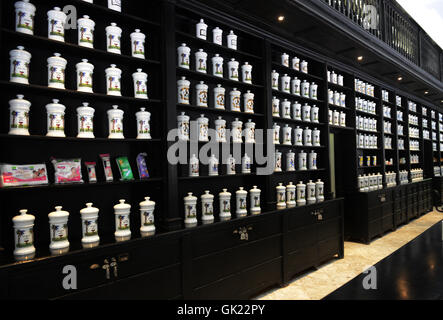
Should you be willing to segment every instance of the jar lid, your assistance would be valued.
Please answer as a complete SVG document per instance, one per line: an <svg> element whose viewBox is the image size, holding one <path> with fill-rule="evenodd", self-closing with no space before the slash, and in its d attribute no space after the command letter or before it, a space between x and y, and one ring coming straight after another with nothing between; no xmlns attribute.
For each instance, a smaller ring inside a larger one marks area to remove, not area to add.
<svg viewBox="0 0 443 320"><path fill-rule="evenodd" d="M188 193L188 196L183 199L186 201L197 201L197 197L193 196L193 193L189 192L191 193Z"/></svg>
<svg viewBox="0 0 443 320"><path fill-rule="evenodd" d="M124 111L120 109L117 109L120 107L117 105L113 105L112 108L114 108L107 111L108 115L114 114L123 116L124 115Z"/></svg>
<svg viewBox="0 0 443 320"><path fill-rule="evenodd" d="M27 214L28 210L27 209L23 209L19 211L20 213L20 215L16 216L12 219L14 223L15 222L31 222L35 221L35 216Z"/></svg>
<svg viewBox="0 0 443 320"><path fill-rule="evenodd" d="M36 8L33 4L28 1L30 0L23 0L21 1L17 1L15 4L15 8L20 9L22 8L30 11L35 14Z"/></svg>
<svg viewBox="0 0 443 320"><path fill-rule="evenodd" d="M80 113L88 113L93 115L95 113L95 109L91 107L90 107L88 102L83 102L82 104L83 106L77 108L77 112Z"/></svg>
<svg viewBox="0 0 443 320"><path fill-rule="evenodd" d="M48 11L47 15L48 15L49 18L58 18L62 20L62 19L66 19L67 16L66 15L61 9L60 7L54 7L52 10Z"/></svg>
<svg viewBox="0 0 443 320"><path fill-rule="evenodd" d="M16 56L20 57L24 59L31 59L32 56L31 53L27 52L23 46L17 46L17 49L14 49L10 51L10 56Z"/></svg>
<svg viewBox="0 0 443 320"><path fill-rule="evenodd" d="M262 190L258 189L258 187L257 186L253 186L253 189L250 190L250 192L259 192Z"/></svg>
<svg viewBox="0 0 443 320"><path fill-rule="evenodd" d="M239 190L235 193L240 194L247 194L247 191L244 190L244 187L239 187Z"/></svg>
<svg viewBox="0 0 443 320"><path fill-rule="evenodd" d="M67 60L62 57L60 53L54 53L54 56L48 58L47 60L48 64L60 64L65 65L67 64Z"/></svg>
<svg viewBox="0 0 443 320"><path fill-rule="evenodd" d="M140 207L153 207L157 204L155 202L150 200L150 197L145 197L145 201L144 201L140 203Z"/></svg>
<svg viewBox="0 0 443 320"><path fill-rule="evenodd" d="M205 191L205 195L204 193L201 197L201 199L209 200L213 200L214 199L214 195L210 194L210 191Z"/></svg>
<svg viewBox="0 0 443 320"><path fill-rule="evenodd" d="M130 205L126 203L125 204L126 200L119 200L120 203L114 206L114 209L119 211L124 210L126 210L131 209L131 205Z"/></svg>
<svg viewBox="0 0 443 320"><path fill-rule="evenodd" d="M184 113L186 112L181 112L181 115L178 116L178 120L188 120L191 118Z"/></svg>
<svg viewBox="0 0 443 320"><path fill-rule="evenodd" d="M85 208L81 210L80 209L80 213L83 215L84 214L98 214L99 210L99 209L93 207L93 203L87 203Z"/></svg>
<svg viewBox="0 0 443 320"><path fill-rule="evenodd" d="M50 218L65 218L69 216L69 212L61 210L64 208L62 206L58 206L54 208L57 211L52 212L47 216Z"/></svg>
<svg viewBox="0 0 443 320"><path fill-rule="evenodd" d="M117 33L121 33L122 31L122 29L116 25L118 24L114 22L112 22L110 26L106 27L106 31L112 32L113 31Z"/></svg>
<svg viewBox="0 0 443 320"><path fill-rule="evenodd" d="M28 109L31 105L31 101L30 103L29 101L24 99L24 95L19 94L18 96L17 94L17 99L13 99L9 101L10 105L19 105L26 106Z"/></svg>
<svg viewBox="0 0 443 320"><path fill-rule="evenodd" d="M83 68L88 68L94 70L94 65L88 62L88 59L82 59L82 62L76 64L76 67L78 68L85 67Z"/></svg>
<svg viewBox="0 0 443 320"><path fill-rule="evenodd" d="M227 197L231 196L231 193L228 192L228 189L223 189L223 190L219 195L219 196L223 196Z"/></svg>
<svg viewBox="0 0 443 320"><path fill-rule="evenodd" d="M49 109L61 109L59 110L63 112L67 109L66 108L64 105L60 104L58 99L52 99L53 102L46 105L46 108Z"/></svg>
<svg viewBox="0 0 443 320"><path fill-rule="evenodd" d="M117 67L115 64L111 64L110 67L108 67L105 71L106 73L111 72L116 72L120 74L123 72L118 68Z"/></svg>

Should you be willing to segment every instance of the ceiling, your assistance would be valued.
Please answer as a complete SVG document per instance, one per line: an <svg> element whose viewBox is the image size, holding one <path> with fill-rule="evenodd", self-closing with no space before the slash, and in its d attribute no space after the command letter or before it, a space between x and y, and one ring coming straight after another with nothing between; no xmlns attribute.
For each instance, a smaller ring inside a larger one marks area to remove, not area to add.
<svg viewBox="0 0 443 320"><path fill-rule="evenodd" d="M416 75L404 64L394 64L385 57L381 56L366 43L362 44L353 37L334 29L334 27L318 17L307 12L295 5L295 1L283 0L272 1L266 0L204 0L206 4L228 10L235 13L239 18L249 20L264 29L273 32L298 44L323 54L333 59L362 70L372 76L394 87L419 97L436 105L443 106L443 86L441 82L437 81L440 85L435 86ZM282 23L277 20L280 15L286 17ZM360 62L356 59L360 56L365 58ZM374 37L374 42L381 42ZM397 80L401 75L402 81Z"/></svg>

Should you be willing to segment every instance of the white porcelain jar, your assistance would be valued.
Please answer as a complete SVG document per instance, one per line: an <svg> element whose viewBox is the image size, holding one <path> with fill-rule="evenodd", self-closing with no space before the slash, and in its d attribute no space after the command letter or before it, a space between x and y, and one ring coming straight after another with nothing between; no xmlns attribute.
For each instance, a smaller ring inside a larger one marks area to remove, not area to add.
<svg viewBox="0 0 443 320"><path fill-rule="evenodd" d="M317 179L319 180L316 183L316 198L318 203L323 202L324 202L324 182L321 181L321 179Z"/></svg>
<svg viewBox="0 0 443 320"><path fill-rule="evenodd" d="M51 213L48 215L50 227L50 250L52 255L61 255L67 253L69 250L70 244L68 240L68 226L69 212L65 211L62 211L62 206L57 206L59 207L55 207L56 211Z"/></svg>
<svg viewBox="0 0 443 320"><path fill-rule="evenodd" d="M231 135L232 133L232 139L233 143L241 143L243 142L242 138L243 132L243 122L236 118L235 121L232 122L232 130Z"/></svg>
<svg viewBox="0 0 443 320"><path fill-rule="evenodd" d="M298 170L301 171L306 171L307 169L307 154L306 152L302 150L298 155Z"/></svg>
<svg viewBox="0 0 443 320"><path fill-rule="evenodd" d="M318 98L318 85L313 82L310 87L310 91L309 95L310 99L317 100Z"/></svg>
<svg viewBox="0 0 443 320"><path fill-rule="evenodd" d="M283 186L283 183L279 183L279 184L276 188L277 209L278 210L286 209L286 188L287 187Z"/></svg>
<svg viewBox="0 0 443 320"><path fill-rule="evenodd" d="M298 121L302 121L302 105L300 103L296 102L292 104L292 117L293 119Z"/></svg>
<svg viewBox="0 0 443 320"><path fill-rule="evenodd" d="M135 32L131 33L130 37L131 39L131 47L132 57L143 59L145 59L145 49L146 35L142 33L141 33L140 29L135 29Z"/></svg>
<svg viewBox="0 0 443 320"><path fill-rule="evenodd" d="M248 192L244 190L244 187L239 187L239 189L236 193L236 214L237 218L247 217L247 198Z"/></svg>
<svg viewBox="0 0 443 320"><path fill-rule="evenodd" d="M196 37L200 39L207 40L207 32L208 26L204 21L204 19L200 19L200 22L196 24Z"/></svg>
<svg viewBox="0 0 443 320"><path fill-rule="evenodd" d="M289 55L287 53L283 53L281 56L281 64L286 67L289 67Z"/></svg>
<svg viewBox="0 0 443 320"><path fill-rule="evenodd" d="M82 62L81 62L76 65L77 77L77 91L84 92L93 93L93 79L94 65L90 64L87 59L82 59Z"/></svg>
<svg viewBox="0 0 443 320"><path fill-rule="evenodd" d="M208 107L208 85L205 84L204 81L200 81L199 84L196 85L196 106L201 107Z"/></svg>
<svg viewBox="0 0 443 320"><path fill-rule="evenodd" d="M30 136L29 129L29 116L31 104L29 101L25 100L23 95L17 95L17 99L9 100L10 109L9 107L10 117L10 125L9 134L13 135Z"/></svg>
<svg viewBox="0 0 443 320"><path fill-rule="evenodd" d="M231 155L227 158L226 163L226 171L227 175L235 175L236 173L236 159Z"/></svg>
<svg viewBox="0 0 443 320"><path fill-rule="evenodd" d="M252 72L253 66L251 65L247 62L245 62L245 63L242 67L242 79L244 83L252 84Z"/></svg>
<svg viewBox="0 0 443 320"><path fill-rule="evenodd" d="M199 138L198 138L200 142L208 142L209 140L209 119L207 118L202 114L200 118L197 119L199 130Z"/></svg>
<svg viewBox="0 0 443 320"><path fill-rule="evenodd" d="M277 150L275 152L275 163L274 172L282 172L282 153Z"/></svg>
<svg viewBox="0 0 443 320"><path fill-rule="evenodd" d="M220 208L220 212L219 216L221 221L226 221L231 219L231 193L229 193L227 189L223 189L223 190L219 195Z"/></svg>
<svg viewBox="0 0 443 320"><path fill-rule="evenodd" d="M241 112L241 92L235 88L230 92L230 99L231 111L234 111Z"/></svg>
<svg viewBox="0 0 443 320"><path fill-rule="evenodd" d="M309 122L311 121L311 106L310 106L306 103L302 108L302 121Z"/></svg>
<svg viewBox="0 0 443 320"><path fill-rule="evenodd" d="M295 70L300 71L300 59L298 57L294 57L292 60L292 68Z"/></svg>
<svg viewBox="0 0 443 320"><path fill-rule="evenodd" d="M337 85L338 84L340 86L344 86L344 77L342 75L338 75Z"/></svg>
<svg viewBox="0 0 443 320"><path fill-rule="evenodd" d="M340 93L338 92L334 92L333 99L333 104L337 106L341 106L340 97Z"/></svg>
<svg viewBox="0 0 443 320"><path fill-rule="evenodd" d="M278 124L274 124L273 127L273 143L276 144L280 144L280 126Z"/></svg>
<svg viewBox="0 0 443 320"><path fill-rule="evenodd" d="M228 48L229 48L233 50L237 50L237 46L238 40L237 34L236 36L232 30L231 30L229 34L227 36L227 44Z"/></svg>
<svg viewBox="0 0 443 320"><path fill-rule="evenodd" d="M130 240L131 238L130 221L130 217L131 205L127 204L125 200L119 200L120 203L114 206L115 224L115 231L114 235L117 242L121 242Z"/></svg>
<svg viewBox="0 0 443 320"><path fill-rule="evenodd" d="M254 144L256 143L255 136L255 131L256 125L250 118L245 124L245 143Z"/></svg>
<svg viewBox="0 0 443 320"><path fill-rule="evenodd" d="M87 203L85 208L80 211L82 223L82 236L83 234L82 243L84 249L96 247L99 245L100 239L98 233L98 223L99 209L93 207L93 203Z"/></svg>
<svg viewBox="0 0 443 320"><path fill-rule="evenodd" d="M213 29L213 43L214 43L218 45L222 45L223 39L223 29L222 31L219 27L215 27L217 28Z"/></svg>
<svg viewBox="0 0 443 320"><path fill-rule="evenodd" d="M211 59L212 61L212 66L213 76L221 77L222 78L224 73L223 70L223 63L224 59L218 54L217 54Z"/></svg>
<svg viewBox="0 0 443 320"><path fill-rule="evenodd" d="M94 46L94 36L95 22L88 17L90 16L84 15L83 18L78 19L78 45L81 46L91 48L95 47Z"/></svg>
<svg viewBox="0 0 443 320"><path fill-rule="evenodd" d="M291 89L291 78L286 74L284 74L281 78L281 91L288 93L290 93Z"/></svg>
<svg viewBox="0 0 443 320"><path fill-rule="evenodd" d="M311 122L315 123L319 123L319 108L315 105L313 105L311 109Z"/></svg>
<svg viewBox="0 0 443 320"><path fill-rule="evenodd" d="M189 177L198 177L199 175L199 168L200 164L199 160L195 154L193 154L190 159L189 164Z"/></svg>
<svg viewBox="0 0 443 320"><path fill-rule="evenodd" d="M116 11L121 12L122 8L122 3L121 5L122 0L108 0L108 8Z"/></svg>
<svg viewBox="0 0 443 320"><path fill-rule="evenodd" d="M189 99L190 87L190 81L189 81L185 79L187 78L183 77L181 79L177 81L178 95L178 103L181 104L188 104L190 103Z"/></svg>
<svg viewBox="0 0 443 320"><path fill-rule="evenodd" d="M300 71L307 74L308 72L308 62L307 62L303 60L300 64L301 69Z"/></svg>
<svg viewBox="0 0 443 320"><path fill-rule="evenodd" d="M306 205L306 186L301 180L297 186L297 206L302 206Z"/></svg>
<svg viewBox="0 0 443 320"><path fill-rule="evenodd" d="M145 197L145 201L141 202L140 205L140 209L141 227L140 229L141 237L147 237L155 235L156 228L155 225L155 219L154 212L156 204L155 202L150 200L150 197Z"/></svg>
<svg viewBox="0 0 443 320"><path fill-rule="evenodd" d="M342 107L346 107L346 94L342 93L340 93L340 106Z"/></svg>
<svg viewBox="0 0 443 320"><path fill-rule="evenodd" d="M229 79L235 81L239 81L239 62L232 58L228 63L228 69Z"/></svg>
<svg viewBox="0 0 443 320"><path fill-rule="evenodd" d="M338 80L337 82L337 73L336 75L335 71L332 71L331 75L331 79L330 82L334 84L337 84Z"/></svg>
<svg viewBox="0 0 443 320"><path fill-rule="evenodd" d="M30 63L32 55L28 52L23 49L25 47L19 46L15 49L10 51L10 81L12 82L24 84L29 84L29 79L30 71L29 73Z"/></svg>
<svg viewBox="0 0 443 320"><path fill-rule="evenodd" d="M209 176L218 176L219 174L219 161L214 154L209 158L208 170L209 168Z"/></svg>
<svg viewBox="0 0 443 320"><path fill-rule="evenodd" d="M114 105L111 109L107 111L108 118L109 132L109 139L124 139L124 129L123 125L124 111L119 109L117 105Z"/></svg>
<svg viewBox="0 0 443 320"><path fill-rule="evenodd" d="M278 90L279 88L279 73L278 73L274 70L273 70L271 75L272 89L274 90Z"/></svg>
<svg viewBox="0 0 443 320"><path fill-rule="evenodd" d="M287 123L284 128L283 126L282 133L283 131L283 145L292 145L292 127L289 127L289 126Z"/></svg>
<svg viewBox="0 0 443 320"><path fill-rule="evenodd" d="M27 0L23 0L21 1L17 1L14 6L15 6L15 31L23 33L33 35L34 33L34 21L36 11L36 7L31 3Z"/></svg>
<svg viewBox="0 0 443 320"><path fill-rule="evenodd" d="M296 187L292 182L288 182L290 183L286 186L286 200L287 208L292 208L296 207Z"/></svg>
<svg viewBox="0 0 443 320"><path fill-rule="evenodd" d="M254 113L254 99L255 95L248 90L243 96L244 100L244 112L247 113Z"/></svg>
<svg viewBox="0 0 443 320"><path fill-rule="evenodd" d="M225 97L226 89L221 86L221 84L219 84L213 89L214 99L214 105L215 109L219 109L224 110L225 108Z"/></svg>
<svg viewBox="0 0 443 320"><path fill-rule="evenodd" d="M295 146L303 146L303 129L297 126L294 131L295 133Z"/></svg>
<svg viewBox="0 0 443 320"><path fill-rule="evenodd" d="M346 113L342 112L340 112L340 126L345 127L346 127Z"/></svg>
<svg viewBox="0 0 443 320"><path fill-rule="evenodd" d="M312 129L312 142L313 146L317 147L321 146L320 135L321 135L321 131L316 128L315 127L313 131Z"/></svg>
<svg viewBox="0 0 443 320"><path fill-rule="evenodd" d="M207 72L207 60L208 54L201 49L195 53L195 62L196 60L195 67L195 71L206 74Z"/></svg>
<svg viewBox="0 0 443 320"><path fill-rule="evenodd" d="M107 95L117 96L121 96L121 77L122 73L121 69L117 68L115 64L111 64L111 66L105 70L106 76Z"/></svg>
<svg viewBox="0 0 443 320"><path fill-rule="evenodd" d="M295 171L296 170L295 165L295 153L290 150L286 155L286 171L291 172Z"/></svg>
<svg viewBox="0 0 443 320"><path fill-rule="evenodd" d="M301 95L302 97L309 98L310 88L310 83L305 80L303 80L303 82L301 84Z"/></svg>
<svg viewBox="0 0 443 320"><path fill-rule="evenodd" d="M137 72L133 73L132 78L133 76L134 90L134 97L140 99L148 99L147 87L148 79L148 74L142 71L142 69L137 69Z"/></svg>
<svg viewBox="0 0 443 320"><path fill-rule="evenodd" d="M291 81L291 91L293 95L301 96L301 80L296 77Z"/></svg>
<svg viewBox="0 0 443 320"><path fill-rule="evenodd" d="M274 97L273 96L272 105L272 111L273 117L280 117L280 100L278 98Z"/></svg>
<svg viewBox="0 0 443 320"><path fill-rule="evenodd" d="M286 99L282 102L282 118L287 119L291 119L291 102Z"/></svg>
<svg viewBox="0 0 443 320"><path fill-rule="evenodd" d="M94 133L94 124L93 120L94 120L95 109L89 106L89 103L85 102L84 101L83 106L77 108L78 132L77 138L91 138L91 139L95 138Z"/></svg>
<svg viewBox="0 0 443 320"><path fill-rule="evenodd" d="M177 50L178 56L178 66L185 69L190 69L190 62L191 48L190 48L184 43L182 43L180 47L179 46Z"/></svg>
<svg viewBox="0 0 443 320"><path fill-rule="evenodd" d="M54 7L54 9L47 12L48 20L48 37L49 39L58 41L65 42L64 35L65 37L65 24L67 17L67 15L58 7Z"/></svg>
<svg viewBox="0 0 443 320"><path fill-rule="evenodd" d="M227 142L226 135L226 120L223 120L221 116L220 115L216 121L215 119L216 137L216 142L222 143L226 143Z"/></svg>
<svg viewBox="0 0 443 320"><path fill-rule="evenodd" d="M333 125L336 126L340 126L340 113L336 110L334 110L333 113Z"/></svg>
<svg viewBox="0 0 443 320"><path fill-rule="evenodd" d="M328 121L329 125L333 125L333 111L329 109L328 112Z"/></svg>
<svg viewBox="0 0 443 320"><path fill-rule="evenodd" d="M307 127L303 132L303 136L304 146L312 146L312 131L311 129Z"/></svg>
<svg viewBox="0 0 443 320"><path fill-rule="evenodd" d="M47 137L66 137L64 130L65 124L65 113L66 107L58 102L60 101L54 98L52 103L46 105L47 115L47 130L48 128Z"/></svg>
<svg viewBox="0 0 443 320"><path fill-rule="evenodd" d="M309 181L307 184L307 205L314 204L317 202L316 195L316 184L310 180Z"/></svg>
<svg viewBox="0 0 443 320"><path fill-rule="evenodd" d="M178 127L178 137L180 141L189 141L190 135L190 117L186 115L185 116L185 112L182 112L177 118L178 124L177 129Z"/></svg>
<svg viewBox="0 0 443 320"><path fill-rule="evenodd" d="M106 28L107 47L107 51L113 53L117 54L121 54L121 44L122 28L118 27L116 23L111 23L111 25L107 27Z"/></svg>
<svg viewBox="0 0 443 320"><path fill-rule="evenodd" d="M252 161L251 163L251 158L245 153L244 157L242 159L242 173L245 174L250 174L251 172L251 167Z"/></svg>
<svg viewBox="0 0 443 320"><path fill-rule="evenodd" d="M35 216L27 214L27 210L20 210L20 215L16 216L12 219L14 230L15 248L14 252L14 256L17 261L26 261L31 260L35 258L34 235L34 229Z"/></svg>
<svg viewBox="0 0 443 320"><path fill-rule="evenodd" d="M214 208L213 204L214 200L214 195L210 194L210 191L205 191L205 194L201 195L202 212L202 223L205 224L210 224L214 222Z"/></svg>
<svg viewBox="0 0 443 320"><path fill-rule="evenodd" d="M311 151L308 156L308 169L311 170L317 170L317 153L315 151Z"/></svg>
<svg viewBox="0 0 443 320"><path fill-rule="evenodd" d="M261 190L256 187L258 186L253 186L253 188L249 191L250 197L250 212L252 215L256 215L261 213L260 199L261 191Z"/></svg>
<svg viewBox="0 0 443 320"><path fill-rule="evenodd" d="M48 85L50 88L65 89L65 72L67 64L67 60L61 57L60 53L54 53L54 56L47 59L48 67Z"/></svg>
<svg viewBox="0 0 443 320"><path fill-rule="evenodd" d="M152 139L151 134L151 125L150 127L151 113L147 112L145 108L141 108L139 112L136 113L137 125L137 133L138 131L137 139L142 140L150 140Z"/></svg>

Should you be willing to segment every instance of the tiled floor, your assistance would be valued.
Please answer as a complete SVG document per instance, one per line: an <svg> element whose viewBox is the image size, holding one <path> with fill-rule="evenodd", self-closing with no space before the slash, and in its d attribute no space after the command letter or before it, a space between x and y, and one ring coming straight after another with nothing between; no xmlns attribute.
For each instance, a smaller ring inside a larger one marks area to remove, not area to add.
<svg viewBox="0 0 443 320"><path fill-rule="evenodd" d="M317 270L303 275L293 280L287 287L274 290L261 295L258 299L265 300L319 300L331 293L359 275L369 267L374 265L388 256L418 236L443 219L443 213L434 211L400 228L394 232L388 234L374 241L369 245L350 242L345 242L345 258L341 260L334 260L324 265Z"/></svg>

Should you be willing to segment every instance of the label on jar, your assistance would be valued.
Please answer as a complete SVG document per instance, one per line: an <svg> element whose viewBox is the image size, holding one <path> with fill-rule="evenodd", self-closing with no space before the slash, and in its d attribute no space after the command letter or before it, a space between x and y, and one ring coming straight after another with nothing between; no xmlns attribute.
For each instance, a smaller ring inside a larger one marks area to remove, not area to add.
<svg viewBox="0 0 443 320"><path fill-rule="evenodd" d="M51 225L51 238L53 242L59 242L68 240L68 225L66 224L53 224L55 225Z"/></svg>
<svg viewBox="0 0 443 320"><path fill-rule="evenodd" d="M186 217L189 218L195 218L197 216L196 207L193 205L187 205L186 208Z"/></svg>
<svg viewBox="0 0 443 320"><path fill-rule="evenodd" d="M147 81L145 81L137 80L136 82L135 80L136 94L139 95L146 95L147 93Z"/></svg>
<svg viewBox="0 0 443 320"><path fill-rule="evenodd" d="M16 28L19 29L21 28L33 31L34 27L34 15L32 15L24 11L21 10L17 12L16 19Z"/></svg>
<svg viewBox="0 0 443 320"><path fill-rule="evenodd" d="M145 43L144 41L134 40L133 43L133 54L142 55L144 55L145 51Z"/></svg>
<svg viewBox="0 0 443 320"><path fill-rule="evenodd" d="M18 59L16 59L12 61L11 70L11 77L28 79L29 77L29 63Z"/></svg>
<svg viewBox="0 0 443 320"><path fill-rule="evenodd" d="M150 134L150 122L145 120L139 120L138 123L138 133L141 134Z"/></svg>
<svg viewBox="0 0 443 320"><path fill-rule="evenodd" d="M79 131L82 133L93 133L93 117L87 116L80 116L79 121L80 126Z"/></svg>
<svg viewBox="0 0 443 320"><path fill-rule="evenodd" d="M179 88L179 95L180 101L190 102L189 101L189 87L188 87L183 86Z"/></svg>
<svg viewBox="0 0 443 320"><path fill-rule="evenodd" d="M64 115L58 114L50 114L48 115L49 121L49 125L48 127L49 131L64 131Z"/></svg>
<svg viewBox="0 0 443 320"><path fill-rule="evenodd" d="M91 29L87 27L82 27L79 29L80 35L79 43L86 43L93 44L94 37Z"/></svg>
<svg viewBox="0 0 443 320"><path fill-rule="evenodd" d="M208 95L206 90L199 90L198 93L198 100L199 104L203 104L206 105L207 103L207 99Z"/></svg>
<svg viewBox="0 0 443 320"><path fill-rule="evenodd" d="M210 216L214 215L213 214L213 204L209 202L205 202L203 205L203 215Z"/></svg>
<svg viewBox="0 0 443 320"><path fill-rule="evenodd" d="M245 108L246 106L246 111L253 112L254 110L254 100L252 99L247 99L246 101Z"/></svg>
<svg viewBox="0 0 443 320"><path fill-rule="evenodd" d="M78 86L80 87L87 88L92 88L92 73L88 72L79 72L78 76L79 76L78 82Z"/></svg>
<svg viewBox="0 0 443 320"><path fill-rule="evenodd" d="M61 68L62 67L51 66L49 69L49 82L52 83L64 84L65 82L65 69Z"/></svg>
<svg viewBox="0 0 443 320"><path fill-rule="evenodd" d="M117 117L115 117L110 120L111 128L111 133L123 133L123 126L122 119Z"/></svg>
<svg viewBox="0 0 443 320"><path fill-rule="evenodd" d="M11 110L11 129L29 129L29 113L27 112L21 111L17 111L13 110L12 112Z"/></svg>
<svg viewBox="0 0 443 320"><path fill-rule="evenodd" d="M225 105L225 94L221 93L220 93L218 94L217 94L215 99L216 103L216 108L223 108Z"/></svg>
<svg viewBox="0 0 443 320"><path fill-rule="evenodd" d="M110 34L109 36L108 34L108 49L113 49L120 50L121 46L121 37L119 36Z"/></svg>
<svg viewBox="0 0 443 320"><path fill-rule="evenodd" d="M33 229L19 229L15 231L16 247L18 248L22 248L33 247L34 237Z"/></svg>
<svg viewBox="0 0 443 320"><path fill-rule="evenodd" d="M57 36L64 37L65 23L65 21L52 19L51 21L50 19L50 29L49 34L52 36Z"/></svg>
<svg viewBox="0 0 443 320"><path fill-rule="evenodd" d="M129 230L130 228L130 223L129 216L127 215L119 215L116 217L117 221L117 229L120 230Z"/></svg>
<svg viewBox="0 0 443 320"><path fill-rule="evenodd" d="M232 109L235 110L240 110L240 97L238 96L234 96L231 100L232 105Z"/></svg>
<svg viewBox="0 0 443 320"><path fill-rule="evenodd" d="M147 211L142 211L143 222L143 226L150 226L154 225L154 216L152 212L145 210Z"/></svg>
<svg viewBox="0 0 443 320"><path fill-rule="evenodd" d="M109 77L108 78L108 91L112 92L120 92L121 90L121 79L116 77L111 76Z"/></svg>

